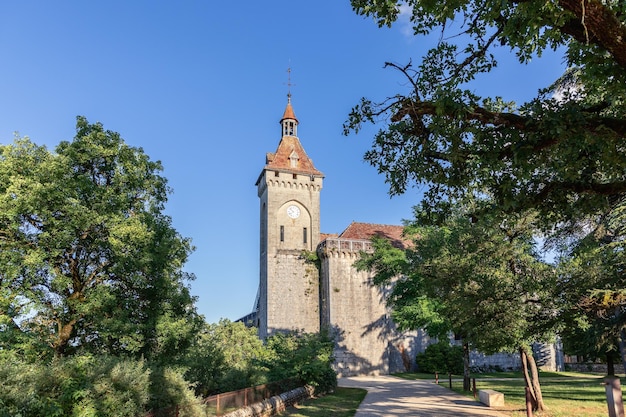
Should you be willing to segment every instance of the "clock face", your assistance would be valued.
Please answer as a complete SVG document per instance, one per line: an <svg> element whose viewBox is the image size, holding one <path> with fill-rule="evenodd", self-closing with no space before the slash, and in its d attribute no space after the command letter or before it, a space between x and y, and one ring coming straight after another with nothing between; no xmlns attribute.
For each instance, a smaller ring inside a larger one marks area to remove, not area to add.
<svg viewBox="0 0 626 417"><path fill-rule="evenodd" d="M300 211L299 207L295 206L296 205L292 205L287 208L287 214L290 218L295 219L299 217L300 215Z"/></svg>

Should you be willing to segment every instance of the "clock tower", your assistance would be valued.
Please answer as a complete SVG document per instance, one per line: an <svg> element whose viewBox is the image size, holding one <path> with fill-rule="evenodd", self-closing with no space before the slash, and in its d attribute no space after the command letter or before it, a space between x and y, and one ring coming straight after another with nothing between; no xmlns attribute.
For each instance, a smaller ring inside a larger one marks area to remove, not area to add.
<svg viewBox="0 0 626 417"><path fill-rule="evenodd" d="M266 163L256 183L260 204L260 280L258 304L259 336L265 338L277 331L303 330L309 332L319 331L320 319L319 272L315 263L307 262L307 254L315 251L320 239L320 192L322 188L323 174L315 168L312 161L307 155L297 135L298 122L292 107L290 94L288 94L288 102L281 121L281 138L276 152L266 154Z"/></svg>

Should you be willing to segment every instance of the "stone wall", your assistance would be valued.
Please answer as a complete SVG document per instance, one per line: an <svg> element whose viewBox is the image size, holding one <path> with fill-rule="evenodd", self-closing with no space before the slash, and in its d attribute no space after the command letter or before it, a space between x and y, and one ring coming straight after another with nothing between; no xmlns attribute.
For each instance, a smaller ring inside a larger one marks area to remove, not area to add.
<svg viewBox="0 0 626 417"><path fill-rule="evenodd" d="M521 369L521 360L519 354L503 353L499 353L491 355L487 355L473 350L470 354L470 368L475 372L485 372L502 371L517 370Z"/></svg>
<svg viewBox="0 0 626 417"><path fill-rule="evenodd" d="M283 411L288 407L301 401L311 398L314 392L313 388L309 386L304 386L270 398L262 402L251 405L223 415L223 417L266 417L271 416Z"/></svg>
<svg viewBox="0 0 626 417"><path fill-rule="evenodd" d="M606 375L608 371L607 364L599 363L565 363L565 370L569 371L580 372L587 372L598 373ZM621 373L621 364L615 364L615 373Z"/></svg>
<svg viewBox="0 0 626 417"><path fill-rule="evenodd" d="M319 292L319 273L314 265L306 262L301 250L277 250L268 268L268 276L272 278L267 281L267 320L268 334L279 331L303 330L307 332L316 332L320 331Z"/></svg>
<svg viewBox="0 0 626 417"><path fill-rule="evenodd" d="M328 239L317 251L321 261L321 292L322 326L330 326L336 339L335 358L335 368L339 376L346 376L370 374L372 375L406 371L414 368L415 355L418 344L415 339L418 332L399 332L391 319L385 303L385 290L371 285L371 277L368 272L356 270L353 265L359 258L361 250L367 250L371 242L358 240Z"/></svg>

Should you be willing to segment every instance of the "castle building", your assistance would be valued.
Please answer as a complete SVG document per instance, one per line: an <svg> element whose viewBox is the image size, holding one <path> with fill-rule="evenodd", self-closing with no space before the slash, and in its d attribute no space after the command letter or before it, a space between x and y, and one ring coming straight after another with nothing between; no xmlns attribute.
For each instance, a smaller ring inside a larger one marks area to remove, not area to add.
<svg viewBox="0 0 626 417"><path fill-rule="evenodd" d="M406 334L398 332L389 317L381 289L370 285L371 277L367 272L356 270L353 265L362 250L371 250L370 238L375 235L383 235L401 245L402 226L394 226L353 223L340 235L325 235L320 232L320 194L323 187L324 174L316 168L304 149L298 137L298 122L289 97L288 102L281 121L281 139L275 152L266 154L266 163L256 182L260 204L260 281L256 312L246 319L254 318L260 337L264 339L276 332L299 330L307 332L316 332L323 328L330 328L336 340L335 358L338 372L343 375L385 373L408 370L415 355L417 332Z"/></svg>
<svg viewBox="0 0 626 417"><path fill-rule="evenodd" d="M385 304L385 289L371 285L372 275L369 271L358 271L354 266L362 251L372 250L371 241L372 236L384 236L400 248L405 244L402 238L403 227L398 225L381 225L353 222L341 234L321 234L320 229L320 198L324 177L306 153L298 136L298 123L288 94L288 102L281 120L281 138L275 152L266 154L266 162L256 182L260 206L260 279L255 311L240 320L258 328L260 338L264 339L277 332L299 331L314 332L328 328L335 339L335 368L340 376L401 372L414 369L415 354L424 350L431 341L423 331L405 332L398 331ZM473 351L470 357L471 365L475 367L520 368L518 355L501 354L488 356Z"/></svg>

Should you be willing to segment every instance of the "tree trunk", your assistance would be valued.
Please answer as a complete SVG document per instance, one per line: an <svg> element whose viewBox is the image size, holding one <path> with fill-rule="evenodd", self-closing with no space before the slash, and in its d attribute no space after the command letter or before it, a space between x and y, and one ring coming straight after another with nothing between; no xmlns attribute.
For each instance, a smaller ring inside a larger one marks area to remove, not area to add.
<svg viewBox="0 0 626 417"><path fill-rule="evenodd" d="M522 363L522 370L523 370L526 387L528 387L531 395L531 400L533 411L544 411L548 409L546 405L544 404L542 396L541 387L539 381L537 366L533 356L524 347L520 347L519 350ZM528 374L530 369L530 375Z"/></svg>
<svg viewBox="0 0 626 417"><path fill-rule="evenodd" d="M470 362L469 357L470 351L468 343L464 341L463 346L463 364L464 368L463 383L463 391L471 391L470 376L470 367L469 369Z"/></svg>
<svg viewBox="0 0 626 417"><path fill-rule="evenodd" d="M75 330L76 319L71 320L67 323L62 323L61 319L57 319L57 333L54 337L51 344L56 356L65 356L67 348Z"/></svg>
<svg viewBox="0 0 626 417"><path fill-rule="evenodd" d="M525 386L529 395L529 399L533 410L537 410L537 400L534 392L532 388L532 383L528 371L528 362L526 352L522 346L519 349L522 365L522 369L524 377L525 382Z"/></svg>
<svg viewBox="0 0 626 417"><path fill-rule="evenodd" d="M537 401L537 409L540 411L544 411L549 408L544 404L542 394L539 378L538 370L532 353L528 354L527 352L527 357L530 370L532 378L532 387L534 391Z"/></svg>
<svg viewBox="0 0 626 417"><path fill-rule="evenodd" d="M620 341L619 343L620 353L622 364L624 368L624 372L626 373L626 329L622 329L620 332Z"/></svg>
<svg viewBox="0 0 626 417"><path fill-rule="evenodd" d="M607 352L606 356L607 362L607 376L613 376L615 375L614 362L613 353L611 352Z"/></svg>

